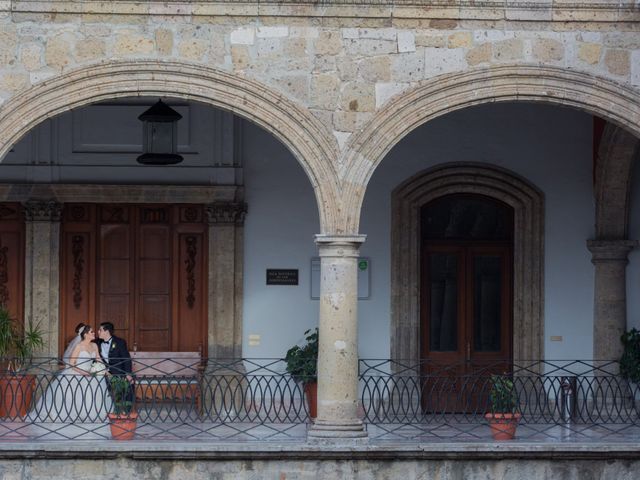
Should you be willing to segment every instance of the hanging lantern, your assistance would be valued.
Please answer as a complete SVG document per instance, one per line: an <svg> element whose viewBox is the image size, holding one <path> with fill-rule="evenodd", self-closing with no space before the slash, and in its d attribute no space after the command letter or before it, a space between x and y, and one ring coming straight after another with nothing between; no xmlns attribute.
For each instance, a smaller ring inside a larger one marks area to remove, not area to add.
<svg viewBox="0 0 640 480"><path fill-rule="evenodd" d="M177 122L183 117L178 113L160 100L158 102L143 113L138 117L143 123L143 154L138 157L137 161L142 164L149 165L167 165L180 163L183 159L182 155L177 154Z"/></svg>

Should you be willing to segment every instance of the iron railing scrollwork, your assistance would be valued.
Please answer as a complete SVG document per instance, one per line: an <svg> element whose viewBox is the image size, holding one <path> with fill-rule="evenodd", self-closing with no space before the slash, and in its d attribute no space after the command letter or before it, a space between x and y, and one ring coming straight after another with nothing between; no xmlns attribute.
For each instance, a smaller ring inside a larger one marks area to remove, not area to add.
<svg viewBox="0 0 640 480"><path fill-rule="evenodd" d="M280 359L255 359L145 358L134 374L134 409L138 414L135 438L141 440L227 441L304 440L311 422L303 390L303 379L294 379L285 371L285 362ZM492 441L484 416L490 409L491 376L505 365L476 364L464 373L458 365L418 364L383 359L359 361L360 416L367 429L371 442L400 441ZM617 362L571 361L534 361L514 361L504 375L513 383L514 397L513 409L522 416L516 437L535 441L637 441L640 436L640 388L617 375ZM73 369L56 359L36 359L25 371L0 373L0 439L45 440L111 439L107 414L114 410L114 398L106 376L86 374L89 366L78 365Z"/></svg>

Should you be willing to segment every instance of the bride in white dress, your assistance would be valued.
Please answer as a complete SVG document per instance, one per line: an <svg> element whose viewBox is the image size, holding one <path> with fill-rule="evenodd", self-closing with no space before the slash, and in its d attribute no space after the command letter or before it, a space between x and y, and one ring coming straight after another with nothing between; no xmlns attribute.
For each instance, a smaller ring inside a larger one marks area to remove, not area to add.
<svg viewBox="0 0 640 480"><path fill-rule="evenodd" d="M94 337L94 330L88 324L80 332L81 341L76 346L70 357L69 366L51 380L43 395L29 415L30 420L36 422L78 422L89 423L104 422L112 406L112 400L108 389L106 376L92 374L92 365L96 362L102 363L98 353L97 344L90 342Z"/></svg>

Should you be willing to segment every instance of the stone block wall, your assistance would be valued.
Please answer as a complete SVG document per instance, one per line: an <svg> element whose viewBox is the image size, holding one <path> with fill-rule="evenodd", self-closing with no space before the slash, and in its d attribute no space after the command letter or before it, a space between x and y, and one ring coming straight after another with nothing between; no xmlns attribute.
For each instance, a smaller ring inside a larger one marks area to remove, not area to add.
<svg viewBox="0 0 640 480"><path fill-rule="evenodd" d="M116 4L61 1L0 1L0 103L33 85L71 69L115 59L137 59L176 60L201 64L258 81L309 109L331 129L341 145L351 133L361 128L390 98L410 89L418 83L444 73L462 72L470 68L495 65L535 65L554 66L586 72L640 88L640 41L632 8L604 3L597 9L574 6L572 15L550 7L491 10L474 6L452 11L444 8L416 9L329 4L327 8L287 5L280 8L230 3L216 6L208 2L120 2Z"/></svg>

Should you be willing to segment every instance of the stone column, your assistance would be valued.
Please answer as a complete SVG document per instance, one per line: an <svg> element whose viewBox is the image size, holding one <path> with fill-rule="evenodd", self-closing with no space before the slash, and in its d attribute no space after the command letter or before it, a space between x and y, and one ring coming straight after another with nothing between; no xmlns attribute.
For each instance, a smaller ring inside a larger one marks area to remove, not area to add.
<svg viewBox="0 0 640 480"><path fill-rule="evenodd" d="M206 209L209 226L209 249L208 296L209 300L208 317L208 354L210 358L241 358L242 335L243 235L243 224L247 208L245 203L221 203L208 204Z"/></svg>
<svg viewBox="0 0 640 480"><path fill-rule="evenodd" d="M314 425L308 432L309 440L322 439L334 441L361 439L367 436L362 423L357 416L358 394L358 350L357 327L357 262L360 246L365 239L364 235L341 236L317 235L316 239L321 259L321 271L319 327L318 390L318 415Z"/></svg>
<svg viewBox="0 0 640 480"><path fill-rule="evenodd" d="M628 262L628 254L637 245L637 241L623 240L588 240L587 245L592 254L592 262L595 266L594 305L594 349L593 356L595 360L618 360L622 353L621 335L626 328L626 266Z"/></svg>
<svg viewBox="0 0 640 480"><path fill-rule="evenodd" d="M36 353L40 356L57 357L59 340L59 287L60 265L60 223L62 208L62 204L52 201L29 200L25 204L25 283L25 322L31 321L43 330L45 339L45 344L42 350Z"/></svg>

